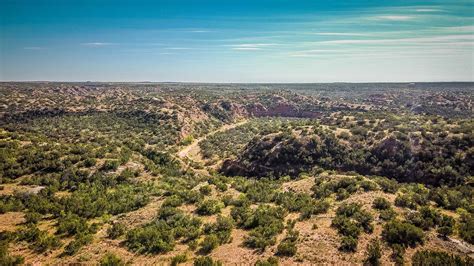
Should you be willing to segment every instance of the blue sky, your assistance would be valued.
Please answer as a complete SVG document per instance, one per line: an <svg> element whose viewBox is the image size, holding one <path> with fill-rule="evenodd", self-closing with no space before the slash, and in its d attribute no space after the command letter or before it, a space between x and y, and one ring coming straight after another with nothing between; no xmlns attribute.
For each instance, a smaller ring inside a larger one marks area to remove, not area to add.
<svg viewBox="0 0 474 266"><path fill-rule="evenodd" d="M0 0L0 80L118 81L259 82L309 82L422 81L474 81L474 1L388 1L248 0L206 0L136 1Z"/></svg>

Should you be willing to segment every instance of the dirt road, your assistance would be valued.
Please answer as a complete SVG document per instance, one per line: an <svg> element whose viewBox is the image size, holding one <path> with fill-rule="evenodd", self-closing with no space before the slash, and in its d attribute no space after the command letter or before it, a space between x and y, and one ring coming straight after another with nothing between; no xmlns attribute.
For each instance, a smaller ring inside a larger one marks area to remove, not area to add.
<svg viewBox="0 0 474 266"><path fill-rule="evenodd" d="M223 126L218 129L211 132L197 139L196 139L190 144L181 149L177 154L179 158L183 158L187 157L187 158L197 162L203 161L200 155L200 150L199 143L204 140L208 137L220 132L223 132L247 123L247 120L245 120L240 122L232 124L227 124Z"/></svg>

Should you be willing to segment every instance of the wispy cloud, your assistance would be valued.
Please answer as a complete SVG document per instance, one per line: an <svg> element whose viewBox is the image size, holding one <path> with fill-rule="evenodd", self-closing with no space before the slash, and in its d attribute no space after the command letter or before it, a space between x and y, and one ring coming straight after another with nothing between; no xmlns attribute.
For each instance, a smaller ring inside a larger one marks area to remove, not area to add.
<svg viewBox="0 0 474 266"><path fill-rule="evenodd" d="M457 42L459 41L464 42L468 41L468 43L474 41L474 35L464 34L460 35L447 35L426 37L414 38L385 39L353 39L339 40L321 41L315 43L326 44L381 44L392 43L396 44L417 43L417 44L424 43L449 42Z"/></svg>
<svg viewBox="0 0 474 266"><path fill-rule="evenodd" d="M429 12L427 13L435 12L439 12L443 11L441 9L427 8L422 8L414 10L417 12Z"/></svg>
<svg viewBox="0 0 474 266"><path fill-rule="evenodd" d="M190 50L193 48L185 47L166 47L163 49L170 50Z"/></svg>
<svg viewBox="0 0 474 266"><path fill-rule="evenodd" d="M87 43L81 43L81 45L91 47L102 47L106 46L117 45L116 43L102 42L89 42Z"/></svg>
<svg viewBox="0 0 474 266"><path fill-rule="evenodd" d="M310 33L315 35L330 36L372 36L372 34L366 33L361 33L339 32L317 32L313 33Z"/></svg>
<svg viewBox="0 0 474 266"><path fill-rule="evenodd" d="M469 32L474 33L474 25L469 25L465 26L460 26L442 27L436 27L436 29L445 30L451 32Z"/></svg>
<svg viewBox="0 0 474 266"><path fill-rule="evenodd" d="M188 32L195 33L208 33L213 31L207 30L191 30Z"/></svg>
<svg viewBox="0 0 474 266"><path fill-rule="evenodd" d="M414 16L404 15L379 15L381 16L377 16L369 18L369 19L374 20L378 20L395 21L406 21L413 20L417 17Z"/></svg>
<svg viewBox="0 0 474 266"><path fill-rule="evenodd" d="M257 50L262 50L261 48L255 47L233 47L232 50L243 50L241 51L250 50L248 51Z"/></svg>
<svg viewBox="0 0 474 266"><path fill-rule="evenodd" d="M45 48L36 46L32 46L30 47L23 47L24 50L42 50Z"/></svg>
<svg viewBox="0 0 474 266"><path fill-rule="evenodd" d="M244 44L237 44L227 45L225 46L230 46L232 50L250 50L248 51L255 50L261 50L266 47L269 47L279 45L275 43L246 43Z"/></svg>

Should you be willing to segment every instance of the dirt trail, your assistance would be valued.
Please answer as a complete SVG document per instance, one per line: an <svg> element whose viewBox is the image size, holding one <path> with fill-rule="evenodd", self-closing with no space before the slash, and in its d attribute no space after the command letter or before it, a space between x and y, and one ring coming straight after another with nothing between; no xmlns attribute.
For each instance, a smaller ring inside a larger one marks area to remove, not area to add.
<svg viewBox="0 0 474 266"><path fill-rule="evenodd" d="M245 120L240 122L232 124L227 124L223 126L218 129L211 132L197 139L195 139L192 143L180 150L177 154L179 158L187 158L192 160L193 161L200 162L203 160L200 156L200 150L199 143L204 140L208 137L213 135L217 133L226 131L242 125L248 122L249 121Z"/></svg>

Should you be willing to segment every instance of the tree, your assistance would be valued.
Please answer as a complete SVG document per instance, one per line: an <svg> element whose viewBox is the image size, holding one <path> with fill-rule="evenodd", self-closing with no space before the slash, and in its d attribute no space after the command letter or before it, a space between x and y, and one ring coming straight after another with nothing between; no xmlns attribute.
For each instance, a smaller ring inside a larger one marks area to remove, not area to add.
<svg viewBox="0 0 474 266"><path fill-rule="evenodd" d="M407 247L409 246L414 247L418 244L423 243L424 235L423 230L407 222L403 222L394 220L387 223L384 227L382 232L382 236L386 242L392 245L397 244Z"/></svg>
<svg viewBox="0 0 474 266"><path fill-rule="evenodd" d="M106 253L108 254L104 255L100 261L99 265L102 266L118 266L127 265L122 261L123 260L115 255L116 254L111 253Z"/></svg>
<svg viewBox="0 0 474 266"><path fill-rule="evenodd" d="M381 251L380 242L378 239L374 239L369 243L367 247L366 258L364 261L364 265L373 266L377 266L381 265L380 263L380 259L382 255Z"/></svg>

